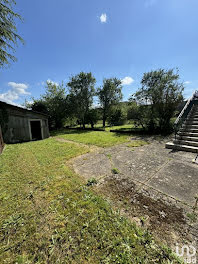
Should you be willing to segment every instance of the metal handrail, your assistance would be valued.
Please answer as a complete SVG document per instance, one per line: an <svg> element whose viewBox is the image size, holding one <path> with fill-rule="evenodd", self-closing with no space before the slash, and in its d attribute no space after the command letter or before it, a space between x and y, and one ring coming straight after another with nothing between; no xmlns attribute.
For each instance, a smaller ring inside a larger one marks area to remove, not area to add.
<svg viewBox="0 0 198 264"><path fill-rule="evenodd" d="M188 98L190 99L188 100L180 114L176 120L174 124L175 136L176 139L176 136L179 130L187 116L191 110L194 104L193 103L196 97L197 99L198 97L198 91L195 91L192 96L192 97Z"/></svg>

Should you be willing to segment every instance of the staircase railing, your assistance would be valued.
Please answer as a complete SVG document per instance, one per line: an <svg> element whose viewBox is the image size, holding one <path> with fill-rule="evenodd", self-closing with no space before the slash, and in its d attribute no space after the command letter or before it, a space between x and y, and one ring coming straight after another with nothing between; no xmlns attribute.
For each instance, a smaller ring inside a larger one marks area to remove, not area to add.
<svg viewBox="0 0 198 264"><path fill-rule="evenodd" d="M175 137L175 139L181 127L186 119L192 108L195 103L196 98L198 101L198 91L195 91L191 98L189 98L189 99L185 105L179 116L177 118L174 124Z"/></svg>

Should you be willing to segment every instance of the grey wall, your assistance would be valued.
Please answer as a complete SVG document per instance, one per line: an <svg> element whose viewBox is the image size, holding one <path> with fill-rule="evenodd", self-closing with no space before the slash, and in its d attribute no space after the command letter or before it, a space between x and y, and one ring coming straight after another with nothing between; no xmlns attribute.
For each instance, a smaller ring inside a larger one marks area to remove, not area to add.
<svg viewBox="0 0 198 264"><path fill-rule="evenodd" d="M15 143L29 141L31 140L30 133L29 121L32 119L37 120L41 120L41 128L43 132L43 139L49 137L48 119L47 116L22 109L22 110L18 109L14 109L13 107L9 108L8 106L7 111L9 116L8 127L7 131L5 132L3 136L6 143Z"/></svg>

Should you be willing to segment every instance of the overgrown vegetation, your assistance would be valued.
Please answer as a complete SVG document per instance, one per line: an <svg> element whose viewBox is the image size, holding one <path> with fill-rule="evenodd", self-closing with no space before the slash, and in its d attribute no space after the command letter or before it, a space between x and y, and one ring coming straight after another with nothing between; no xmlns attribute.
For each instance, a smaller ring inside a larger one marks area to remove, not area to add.
<svg viewBox="0 0 198 264"><path fill-rule="evenodd" d="M111 126L120 126L124 125L127 121L127 114L124 108L120 106L118 107L116 107L112 108L109 114L108 119L108 124Z"/></svg>
<svg viewBox="0 0 198 264"><path fill-rule="evenodd" d="M172 69L170 70L159 69L159 70L149 72L144 74L141 83L142 87L129 99L129 102L121 102L122 98L122 82L116 78L104 79L102 87L95 89L96 80L91 72L87 73L82 72L76 75L71 77L69 82L64 87L64 84L56 84L48 81L46 87L46 93L37 100L34 99L34 103L27 106L36 111L47 113L49 116L50 129L62 128L66 126L74 126L78 125L84 129L86 125L90 125L92 130L100 120L102 122L101 127L105 127L108 121L108 126L121 126L130 121L134 122L131 128L134 127L144 131L144 132L165 134L171 132L173 128L172 120L175 115L176 111L183 100L182 91L183 93L183 85L179 80L179 74ZM93 106L96 101L96 96L100 102L98 107Z"/></svg>
<svg viewBox="0 0 198 264"><path fill-rule="evenodd" d="M149 72L144 74L141 82L142 86L131 98L132 104L132 108L130 112L130 118L134 120L137 124L150 131L163 133L170 132L172 128L170 122L179 104L182 102L183 98L182 93L184 88L182 83L179 82L179 76L178 72L175 73L173 69L169 70L160 69L158 70Z"/></svg>
<svg viewBox="0 0 198 264"><path fill-rule="evenodd" d="M51 138L46 140L21 144L11 145L7 145L3 155L0 156L0 215L0 263L7 263L119 263L171 263L180 263L174 257L171 251L156 244L150 234L145 230L139 229L117 213L112 211L110 205L101 198L95 195L67 165L67 161L71 158L88 151L87 147L80 147L75 144L57 142L55 139Z"/></svg>

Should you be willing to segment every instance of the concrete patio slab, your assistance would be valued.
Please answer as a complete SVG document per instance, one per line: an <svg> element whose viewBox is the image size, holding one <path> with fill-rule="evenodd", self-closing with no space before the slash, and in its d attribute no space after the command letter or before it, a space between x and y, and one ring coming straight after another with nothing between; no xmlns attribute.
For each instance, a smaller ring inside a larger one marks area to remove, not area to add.
<svg viewBox="0 0 198 264"><path fill-rule="evenodd" d="M133 148L128 147L129 143L127 143L103 149L95 153L89 153L75 159L73 165L76 172L87 179L94 178L98 179L106 177L111 177L112 173L112 168L117 168L119 171L120 177L126 177L137 185L139 189L144 188L146 186L154 188L157 191L173 198L189 205L194 205L195 200L195 196L198 192L198 165L192 162L195 158L197 154L179 151L171 151L165 148L166 139L155 140L157 139L148 138L150 144L141 147Z"/></svg>
<svg viewBox="0 0 198 264"><path fill-rule="evenodd" d="M145 183L148 185L152 187L185 203L187 203L193 206L195 203L195 195L198 194L198 167L197 165L190 162L183 161L181 160L174 159L171 161L150 180Z"/></svg>

